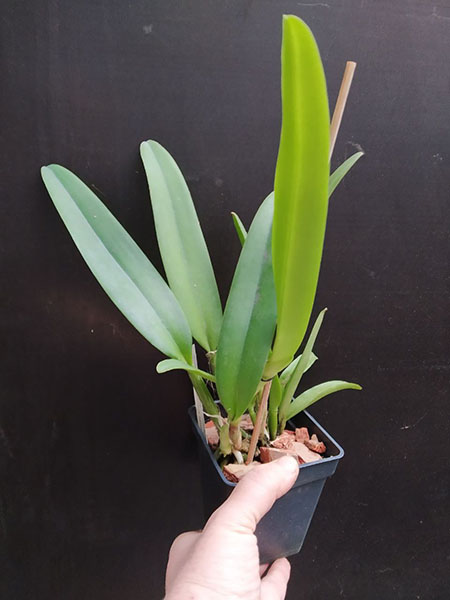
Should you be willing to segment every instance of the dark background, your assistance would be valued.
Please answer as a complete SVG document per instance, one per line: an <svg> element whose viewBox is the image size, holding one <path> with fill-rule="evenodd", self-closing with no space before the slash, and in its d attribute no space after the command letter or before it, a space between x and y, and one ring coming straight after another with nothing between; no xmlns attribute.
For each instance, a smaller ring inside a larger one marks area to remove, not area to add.
<svg viewBox="0 0 450 600"><path fill-rule="evenodd" d="M279 58L282 13L302 16L313 29L322 52L333 108L346 59L358 61L355 80L333 159L334 167L361 146L367 153L332 198L316 311L324 306L330 308L316 348L320 360L308 377L307 384L338 378L361 382L365 392L342 392L321 402L311 411L347 450L335 476L327 483L302 552L292 559L293 570L288 599L445 599L450 587L449 476L448 448L449 298L449 94L450 6L449 2L342 0L304 3L272 0L170 1L6 1L1 4L1 91L0 450L0 597L5 600L136 600L162 597L164 568L170 542L180 531L198 526L201 516L198 466L186 412L192 398L185 374L156 375L155 364L162 356L141 338L108 300L84 264L57 215L38 175L41 164L64 163L93 187L159 268L159 261L145 179L137 145L148 137L160 141L175 157L190 184L225 299L239 247L228 212L237 210L247 225L272 184L280 126Z"/></svg>

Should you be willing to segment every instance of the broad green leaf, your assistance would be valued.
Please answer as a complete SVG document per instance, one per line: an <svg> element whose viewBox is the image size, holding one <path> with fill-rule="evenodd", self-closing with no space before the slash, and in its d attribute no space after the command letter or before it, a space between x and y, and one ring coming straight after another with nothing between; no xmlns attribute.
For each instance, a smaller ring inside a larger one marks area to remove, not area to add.
<svg viewBox="0 0 450 600"><path fill-rule="evenodd" d="M301 360L301 354L293 360L282 372L279 377L281 386L284 388L290 379L300 360ZM318 356L311 352L309 360L307 364L304 372L310 369L314 363L318 360Z"/></svg>
<svg viewBox="0 0 450 600"><path fill-rule="evenodd" d="M293 400L287 413L287 420L292 418L306 408L322 398L332 393L347 389L353 389L360 390L362 389L360 385L343 381L336 380L326 382L313 387L299 395L298 397Z"/></svg>
<svg viewBox="0 0 450 600"><path fill-rule="evenodd" d="M334 191L341 181L349 171L354 165L364 154L363 152L357 152L347 159L333 172L329 179L329 185L328 196L330 197Z"/></svg>
<svg viewBox="0 0 450 600"><path fill-rule="evenodd" d="M299 360L284 388L280 412L280 417L285 418L289 404L297 388L304 373L307 369L312 359L312 350L324 318L325 313L327 309L323 309L319 314L316 320L309 336L303 352L301 355Z"/></svg>
<svg viewBox="0 0 450 600"><path fill-rule="evenodd" d="M54 204L81 254L97 280L111 299L131 323L148 341L165 354L173 358L190 361L192 340L189 328L183 313L175 297L166 283L126 231L93 192L76 176L64 167L57 165L50 165L41 169L43 180Z"/></svg>
<svg viewBox="0 0 450 600"><path fill-rule="evenodd" d="M237 214L238 213L233 212L231 213L234 225L238 236L241 243L241 245L243 245L247 236L247 232L245 228L245 227Z"/></svg>
<svg viewBox="0 0 450 600"><path fill-rule="evenodd" d="M282 126L279 151L276 168L274 190L275 194L272 247L274 276L277 302L277 330L272 354L264 375L270 377L288 365L303 340L310 318L318 280L324 238L328 204L329 152L329 114L327 93L324 72L316 42L310 30L305 23L296 17L290 15L283 18L282 69Z"/></svg>
<svg viewBox="0 0 450 600"><path fill-rule="evenodd" d="M220 400L227 411L231 422L243 414L252 401L263 372L264 366L272 343L276 319L276 303L271 262L271 227L273 212L273 193L263 203L256 214L243 247L234 275L225 310L216 358L216 372L217 388Z"/></svg>
<svg viewBox="0 0 450 600"><path fill-rule="evenodd" d="M184 370L196 375L200 376L210 381L215 382L215 376L208 372L202 370L198 368L183 361L178 360L174 359L166 359L158 363L156 367L156 371L161 374L167 372L174 370Z"/></svg>
<svg viewBox="0 0 450 600"><path fill-rule="evenodd" d="M189 190L181 172L171 155L158 143L152 140L141 143L141 155L147 176L149 186L158 242L162 259L169 284L184 311L194 337L207 351L216 350L222 317L222 309L214 273L208 251Z"/></svg>

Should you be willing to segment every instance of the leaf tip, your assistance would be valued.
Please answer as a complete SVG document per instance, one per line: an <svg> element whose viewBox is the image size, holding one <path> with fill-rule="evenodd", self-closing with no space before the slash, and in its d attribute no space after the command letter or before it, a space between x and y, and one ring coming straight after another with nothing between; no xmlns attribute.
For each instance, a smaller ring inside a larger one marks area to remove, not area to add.
<svg viewBox="0 0 450 600"><path fill-rule="evenodd" d="M141 157L145 151L148 147L149 145L149 141L151 140L145 140L140 143L140 151Z"/></svg>
<svg viewBox="0 0 450 600"><path fill-rule="evenodd" d="M50 164L48 165L43 165L40 170L41 176L44 182L45 182L47 178L51 175L55 175L58 171L58 170L62 171L66 170L64 168L57 164Z"/></svg>
<svg viewBox="0 0 450 600"><path fill-rule="evenodd" d="M165 373L166 371L164 363L166 361L161 361L157 363L156 368L156 372L160 374Z"/></svg>

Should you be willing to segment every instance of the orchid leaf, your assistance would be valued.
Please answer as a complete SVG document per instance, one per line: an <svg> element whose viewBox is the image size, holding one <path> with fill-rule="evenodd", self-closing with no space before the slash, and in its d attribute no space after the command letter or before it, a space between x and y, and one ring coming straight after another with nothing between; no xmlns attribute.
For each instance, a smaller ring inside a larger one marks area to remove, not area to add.
<svg viewBox="0 0 450 600"><path fill-rule="evenodd" d="M151 140L141 143L141 155L147 176L150 192L157 237L162 260L169 284L184 311L194 337L206 351L216 350L222 317L222 309L216 282L209 254L189 190L181 172L171 155L157 142Z"/></svg>
<svg viewBox="0 0 450 600"><path fill-rule="evenodd" d="M243 245L247 236L247 232L245 228L245 227L237 214L238 213L233 212L231 213L234 225L238 236L241 243L241 245Z"/></svg>
<svg viewBox="0 0 450 600"><path fill-rule="evenodd" d="M282 67L282 126L279 150L276 168L274 190L275 194L272 247L274 276L278 313L276 335L272 354L264 374L266 378L271 377L289 364L302 341L310 318L318 280L325 230L328 202L329 156L329 112L325 76L317 45L311 32L305 23L296 17L291 15L283 17Z"/></svg>
<svg viewBox="0 0 450 600"><path fill-rule="evenodd" d="M190 361L192 338L184 315L175 297L166 283L134 241L101 201L78 177L60 165L50 165L41 169L42 177L55 206L81 254L94 275L109 297L138 331L152 344L169 357Z"/></svg>
<svg viewBox="0 0 450 600"><path fill-rule="evenodd" d="M351 383L344 381L335 380L333 381L329 381L315 386L304 392L292 401L287 412L286 418L290 419L320 399L332 393L347 389L362 390L361 386L355 383Z"/></svg>
<svg viewBox="0 0 450 600"><path fill-rule="evenodd" d="M282 388L284 388L290 379L293 373L297 367L300 360L301 360L302 354L301 354L293 360L282 372L279 377ZM306 365L305 372L311 368L314 363L318 360L318 356L311 352L309 359Z"/></svg>
<svg viewBox="0 0 450 600"><path fill-rule="evenodd" d="M251 402L258 387L272 343L276 319L276 303L271 262L271 228L273 212L273 193L264 201L255 216L242 250L234 275L225 310L216 357L216 370L217 388L221 402L229 414L230 422L243 414Z"/></svg>
<svg viewBox="0 0 450 600"><path fill-rule="evenodd" d="M283 389L283 396L280 411L280 418L285 418L289 404L298 386L303 375L312 359L312 350L324 318L325 313L327 309L323 309L319 314L314 324L304 349L296 366L293 370Z"/></svg>
<svg viewBox="0 0 450 600"><path fill-rule="evenodd" d="M156 371L161 374L174 370L183 370L187 371L192 374L200 376L210 381L215 382L215 376L208 372L202 370L183 361L178 360L174 359L166 359L158 363L156 367Z"/></svg>
<svg viewBox="0 0 450 600"><path fill-rule="evenodd" d="M359 159L364 155L364 152L357 152L344 161L331 175L329 179L329 185L328 196L330 197L336 188L345 176Z"/></svg>

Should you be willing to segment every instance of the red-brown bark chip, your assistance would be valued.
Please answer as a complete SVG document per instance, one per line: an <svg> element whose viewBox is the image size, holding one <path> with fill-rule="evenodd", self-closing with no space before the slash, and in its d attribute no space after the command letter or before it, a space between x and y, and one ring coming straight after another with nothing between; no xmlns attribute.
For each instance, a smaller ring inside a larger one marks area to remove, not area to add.
<svg viewBox="0 0 450 600"><path fill-rule="evenodd" d="M298 459L297 455L292 452L293 451L287 450L283 450L275 448L267 447L260 447L260 458L262 463L266 463L271 462L280 458L284 456L293 456Z"/></svg>
<svg viewBox="0 0 450 600"><path fill-rule="evenodd" d="M306 427L302 427L300 428L296 428L295 433L295 437L296 441L305 443L305 441L310 439L309 433L307 428Z"/></svg>
<svg viewBox="0 0 450 600"><path fill-rule="evenodd" d="M308 439L304 442L307 447L311 450L316 453L322 454L326 452L326 447L324 443L319 441L316 435L314 433L309 441Z"/></svg>
<svg viewBox="0 0 450 600"><path fill-rule="evenodd" d="M295 440L295 433L289 430L285 430L282 434L279 435L276 439L271 442L272 447L280 449L288 449Z"/></svg>
<svg viewBox="0 0 450 600"><path fill-rule="evenodd" d="M216 427L213 421L208 421L205 425L205 432L207 441L210 446L214 449L219 446L219 435Z"/></svg>
<svg viewBox="0 0 450 600"><path fill-rule="evenodd" d="M241 419L240 424L240 426L243 430L248 431L252 431L253 429L253 423L249 414L244 414Z"/></svg>
<svg viewBox="0 0 450 600"><path fill-rule="evenodd" d="M223 472L226 478L231 482L236 483L240 480L250 471L256 466L261 464L258 462L254 461L248 465L244 464L239 464L231 463L223 467Z"/></svg>
<svg viewBox="0 0 450 600"><path fill-rule="evenodd" d="M323 458L319 454L308 449L304 443L300 442L294 442L291 447L291 448L297 455L299 459L305 463L314 462Z"/></svg>

